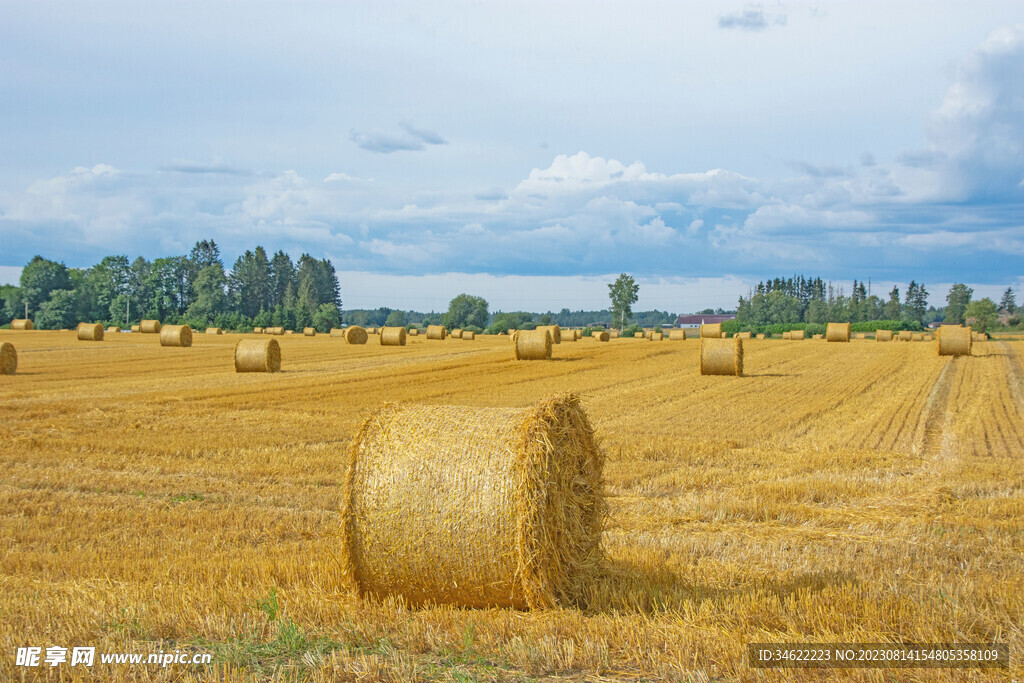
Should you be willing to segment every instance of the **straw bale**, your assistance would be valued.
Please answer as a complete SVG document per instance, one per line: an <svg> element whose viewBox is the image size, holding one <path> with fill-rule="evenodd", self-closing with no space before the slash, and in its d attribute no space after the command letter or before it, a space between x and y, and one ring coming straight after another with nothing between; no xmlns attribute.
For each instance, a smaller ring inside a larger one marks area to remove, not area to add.
<svg viewBox="0 0 1024 683"><path fill-rule="evenodd" d="M742 376L743 370L743 339L734 337L731 341L711 338L702 338L700 349L700 375L723 375Z"/></svg>
<svg viewBox="0 0 1024 683"><path fill-rule="evenodd" d="M606 510L603 494L603 457L586 414L574 394L555 395L527 409L481 408L387 404L367 418L351 442L342 490L340 560L344 579L361 595L402 596L412 605L447 604L468 607L510 607L518 610L583 605L586 590L602 570L601 529Z"/></svg>
<svg viewBox="0 0 1024 683"><path fill-rule="evenodd" d="M923 333L916 333L912 334L912 341L923 341L924 337Z"/></svg>
<svg viewBox="0 0 1024 683"><path fill-rule="evenodd" d="M345 328L331 328L329 332L329 336L334 337L345 337Z"/></svg>
<svg viewBox="0 0 1024 683"><path fill-rule="evenodd" d="M303 327L303 335L309 337L316 336L316 329L312 327Z"/></svg>
<svg viewBox="0 0 1024 683"><path fill-rule="evenodd" d="M140 331L143 333L159 333L161 330L161 324L159 320L142 320L140 323Z"/></svg>
<svg viewBox="0 0 1024 683"><path fill-rule="evenodd" d="M513 328L508 328L507 333L509 336L513 335L516 330Z"/></svg>
<svg viewBox="0 0 1024 683"><path fill-rule="evenodd" d="M913 334L911 331L905 330L901 330L898 335L899 341L911 341Z"/></svg>
<svg viewBox="0 0 1024 683"><path fill-rule="evenodd" d="M355 325L351 325L344 330L344 338L346 343L354 345L362 345L367 343L368 339L368 335L365 329L360 326Z"/></svg>
<svg viewBox="0 0 1024 683"><path fill-rule="evenodd" d="M672 329L669 333L669 340L686 340L686 331L681 329Z"/></svg>
<svg viewBox="0 0 1024 683"><path fill-rule="evenodd" d="M542 360L551 358L552 346L550 329L545 328L538 328L534 330L521 330L513 333L514 356L516 360Z"/></svg>
<svg viewBox="0 0 1024 683"><path fill-rule="evenodd" d="M592 336L598 340L596 341L603 342L607 342L611 339L609 331L601 331L592 333Z"/></svg>
<svg viewBox="0 0 1024 683"><path fill-rule="evenodd" d="M160 338L160 342L161 346L170 347L190 347L192 344L192 329L187 325L166 325L161 327Z"/></svg>
<svg viewBox="0 0 1024 683"><path fill-rule="evenodd" d="M367 333L370 334L378 334L379 332L378 328L374 327L369 327L371 328L367 328Z"/></svg>
<svg viewBox="0 0 1024 683"><path fill-rule="evenodd" d="M637 331L639 332L634 332L634 338L642 339L646 338L646 333Z"/></svg>
<svg viewBox="0 0 1024 683"><path fill-rule="evenodd" d="M449 334L450 337L455 338L461 338L462 334L462 330L461 328L457 328L452 330Z"/></svg>
<svg viewBox="0 0 1024 683"><path fill-rule="evenodd" d="M815 334L811 336L813 340L822 340L825 336L821 334Z"/></svg>
<svg viewBox="0 0 1024 683"><path fill-rule="evenodd" d="M826 329L826 338L828 342L849 342L851 334L851 326L849 322L844 323L828 323Z"/></svg>
<svg viewBox="0 0 1024 683"><path fill-rule="evenodd" d="M284 327L267 327L263 329L265 334L274 335L284 335Z"/></svg>
<svg viewBox="0 0 1024 683"><path fill-rule="evenodd" d="M858 333L853 337L857 340L865 340L866 338L866 333Z"/></svg>
<svg viewBox="0 0 1024 683"><path fill-rule="evenodd" d="M579 341L582 337L582 330L578 329L573 330L574 336L574 340Z"/></svg>
<svg viewBox="0 0 1024 683"><path fill-rule="evenodd" d="M747 331L745 332L740 332L735 334L734 337L749 340L752 336L751 332Z"/></svg>
<svg viewBox="0 0 1024 683"><path fill-rule="evenodd" d="M760 333L756 335L756 339L759 340L764 340L766 339L766 335L764 333Z"/></svg>
<svg viewBox="0 0 1024 683"><path fill-rule="evenodd" d="M702 324L700 327L700 334L701 338L721 338L722 331L720 322L715 324Z"/></svg>
<svg viewBox="0 0 1024 683"><path fill-rule="evenodd" d="M782 339L785 340L791 340L792 336L792 332L783 332L782 335Z"/></svg>
<svg viewBox="0 0 1024 683"><path fill-rule="evenodd" d="M408 330L408 335L411 336L419 336L420 331L419 328L412 328Z"/></svg>
<svg viewBox="0 0 1024 683"><path fill-rule="evenodd" d="M234 368L237 373L260 372L278 372L281 368L281 356L279 343L272 339L241 339L236 343L234 351Z"/></svg>
<svg viewBox="0 0 1024 683"><path fill-rule="evenodd" d="M447 331L445 327L440 325L428 325L426 333L427 340L444 340L447 335Z"/></svg>
<svg viewBox="0 0 1024 683"><path fill-rule="evenodd" d="M17 330L30 331L34 329L34 324L32 320L28 319L13 319L11 322L11 330Z"/></svg>
<svg viewBox="0 0 1024 683"><path fill-rule="evenodd" d="M77 337L79 340L92 341L102 341L104 336L104 330L102 325L98 323L80 323L77 327Z"/></svg>
<svg viewBox="0 0 1024 683"><path fill-rule="evenodd" d="M216 327L207 327L205 330L205 334L210 335L222 335L223 333L222 328Z"/></svg>
<svg viewBox="0 0 1024 683"><path fill-rule="evenodd" d="M538 329L545 329L549 331L551 335L553 344L561 344L561 328L557 325L549 325L547 326L538 326L537 330Z"/></svg>
<svg viewBox="0 0 1024 683"><path fill-rule="evenodd" d="M296 331L292 330L285 330L284 333L286 335L294 335Z"/></svg>
<svg viewBox="0 0 1024 683"><path fill-rule="evenodd" d="M404 327L384 327L380 329L380 346L402 346L406 345L406 341L407 335Z"/></svg>
<svg viewBox="0 0 1024 683"><path fill-rule="evenodd" d="M980 333L980 341L988 341L989 337L988 334L983 332L984 333Z"/></svg>
<svg viewBox="0 0 1024 683"><path fill-rule="evenodd" d="M805 340L806 336L804 330L793 330L790 334L790 340Z"/></svg>
<svg viewBox="0 0 1024 683"><path fill-rule="evenodd" d="M663 333L659 332L652 332L650 338L651 341L662 341L664 337Z"/></svg>
<svg viewBox="0 0 1024 683"><path fill-rule="evenodd" d="M15 375L17 367L17 353L15 347L10 342L4 342L0 344L0 375Z"/></svg>
<svg viewBox="0 0 1024 683"><path fill-rule="evenodd" d="M875 340L880 342L884 341L885 342L892 341L893 337L893 332L890 330L878 329L875 333Z"/></svg>
<svg viewBox="0 0 1024 683"><path fill-rule="evenodd" d="M620 331L615 329L610 329L609 332L610 338L618 338L620 335Z"/></svg>
<svg viewBox="0 0 1024 683"><path fill-rule="evenodd" d="M475 332L467 330L462 332L461 338L464 340L475 340Z"/></svg>
<svg viewBox="0 0 1024 683"><path fill-rule="evenodd" d="M933 335L929 334L925 334L927 335L924 335L924 341L929 342L934 340L934 339Z"/></svg>
<svg viewBox="0 0 1024 683"><path fill-rule="evenodd" d="M132 333L140 333L141 331L141 326L139 325L132 325L130 329Z"/></svg>
<svg viewBox="0 0 1024 683"><path fill-rule="evenodd" d="M938 355L943 356L950 356L971 355L972 349L972 328L955 325L943 325L939 328L940 332L937 345Z"/></svg>
<svg viewBox="0 0 1024 683"><path fill-rule="evenodd" d="M120 327L116 326L109 326L105 329L107 333L120 333L121 329Z"/></svg>

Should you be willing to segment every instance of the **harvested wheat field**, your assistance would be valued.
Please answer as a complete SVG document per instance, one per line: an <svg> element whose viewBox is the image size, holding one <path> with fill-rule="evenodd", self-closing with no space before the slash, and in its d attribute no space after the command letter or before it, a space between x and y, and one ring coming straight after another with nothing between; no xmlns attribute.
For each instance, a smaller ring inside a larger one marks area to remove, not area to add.
<svg viewBox="0 0 1024 683"><path fill-rule="evenodd" d="M341 343L327 335L279 337L282 372L235 373L232 335L196 335L190 349L170 355L157 335L112 335L100 344L81 344L73 333L0 331L0 341L17 345L17 374L0 376L0 577L0 681L35 675L90 680L200 681L211 680L787 680L832 677L862 681L1024 679L1024 341L974 342L971 356L939 356L934 344L793 344L771 339L744 347L743 377L699 375L699 344L654 344L632 339L556 346L548 363L516 362L505 337L479 335L475 344L440 344L411 336L404 347ZM525 410L562 391L577 394L604 452L604 565L573 605L538 610L409 605L388 594L355 598L343 577L341 507L350 442L364 420L384 403ZM798 671L750 668L746 646L753 642L1008 642L1013 660L1010 670L944 669ZM13 652L26 645L95 646L98 652L199 652L213 655L209 666L96 664L91 668L16 668Z"/></svg>

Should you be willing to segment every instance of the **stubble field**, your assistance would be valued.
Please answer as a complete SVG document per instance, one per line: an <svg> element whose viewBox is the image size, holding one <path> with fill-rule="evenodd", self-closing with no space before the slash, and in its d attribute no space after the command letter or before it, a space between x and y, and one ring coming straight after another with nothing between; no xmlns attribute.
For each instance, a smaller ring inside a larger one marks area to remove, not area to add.
<svg viewBox="0 0 1024 683"><path fill-rule="evenodd" d="M1022 678L1024 599L1024 341L977 342L973 358L937 357L933 343L746 342L744 378L699 376L698 341L583 340L558 344L551 362L514 362L507 337L436 341L412 337L406 347L349 346L336 337L281 337L282 374L234 374L231 349L240 335L196 336L193 348L160 348L156 335L109 334L102 343L78 342L73 333L0 331L19 351L18 375L0 378L0 677L113 680L468 680L790 679L794 671L749 669L748 642L1007 642L1015 662L1009 671L848 669L826 673L856 680ZM364 415L386 400L478 406L526 406L560 390L579 393L607 455L606 571L590 589L586 608L539 611L406 608L398 599L356 601L341 585L336 554L343 458L351 436ZM14 664L18 646L84 646L103 652L210 652L213 666L105 665L27 669Z"/></svg>

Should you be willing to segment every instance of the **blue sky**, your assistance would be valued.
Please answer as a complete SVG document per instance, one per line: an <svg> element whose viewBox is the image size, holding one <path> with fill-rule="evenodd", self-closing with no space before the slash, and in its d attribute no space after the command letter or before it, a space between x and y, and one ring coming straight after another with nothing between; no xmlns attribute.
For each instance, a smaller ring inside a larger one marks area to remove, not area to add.
<svg viewBox="0 0 1024 683"><path fill-rule="evenodd" d="M345 307L441 308L460 290L487 295L496 309L590 308L605 305L607 276L627 271L641 280L641 306L684 311L705 305L729 307L759 279L799 271L843 282L867 276L880 286L924 280L938 304L952 281L969 282L983 295L1024 286L1024 8L1021 2L736 3L678 2L438 3L214 2L5 2L0 11L0 282L16 279L19 268L36 252L81 267L113 252L150 258L185 253L197 239L215 238L228 262L253 245L331 258L340 272Z"/></svg>

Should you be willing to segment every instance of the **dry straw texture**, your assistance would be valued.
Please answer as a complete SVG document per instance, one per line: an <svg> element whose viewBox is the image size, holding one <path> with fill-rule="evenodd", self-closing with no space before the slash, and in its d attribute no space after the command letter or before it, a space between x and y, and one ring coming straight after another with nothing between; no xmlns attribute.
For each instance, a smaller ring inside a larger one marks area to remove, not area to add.
<svg viewBox="0 0 1024 683"><path fill-rule="evenodd" d="M826 329L826 338L828 342L849 342L851 335L851 325L848 323L828 323Z"/></svg>
<svg viewBox="0 0 1024 683"><path fill-rule="evenodd" d="M822 340L825 336L821 334L815 334L811 336L813 340Z"/></svg>
<svg viewBox="0 0 1024 683"><path fill-rule="evenodd" d="M303 327L303 335L308 337L312 337L316 336L317 332L315 328L311 327Z"/></svg>
<svg viewBox="0 0 1024 683"><path fill-rule="evenodd" d="M722 375L741 376L743 372L743 340L735 337L730 340L707 338L701 339L700 356L700 375Z"/></svg>
<svg viewBox="0 0 1024 683"><path fill-rule="evenodd" d="M412 328L408 330L409 337L410 336L419 336L419 328Z"/></svg>
<svg viewBox="0 0 1024 683"><path fill-rule="evenodd" d="M11 323L11 330L24 330L26 331L34 329L34 325L32 321L28 319L14 319Z"/></svg>
<svg viewBox="0 0 1024 683"><path fill-rule="evenodd" d="M957 325L943 325L938 329L940 330L937 343L938 355L943 356L950 356L971 355L972 349L972 329L969 327L964 327Z"/></svg>
<svg viewBox="0 0 1024 683"><path fill-rule="evenodd" d="M353 325L348 327L344 330L344 339L348 344L359 345L366 344L368 340L368 335L365 329L360 326Z"/></svg>
<svg viewBox="0 0 1024 683"><path fill-rule="evenodd" d="M160 345L166 347L190 347L192 344L192 329L187 325L169 325L161 327L160 336Z"/></svg>
<svg viewBox="0 0 1024 683"><path fill-rule="evenodd" d="M686 340L686 334L685 330L679 329L674 329L669 331L669 340Z"/></svg>
<svg viewBox="0 0 1024 683"><path fill-rule="evenodd" d="M642 339L646 338L646 334L643 332L635 332L633 336L638 339Z"/></svg>
<svg viewBox="0 0 1024 683"><path fill-rule="evenodd" d="M234 366L236 373L251 372L279 372L281 367L281 356L279 343L273 339L242 339L236 343L234 354Z"/></svg>
<svg viewBox="0 0 1024 683"><path fill-rule="evenodd" d="M464 340L475 340L475 331L463 331L461 337Z"/></svg>
<svg viewBox="0 0 1024 683"><path fill-rule="evenodd" d="M766 336L764 335L766 334L760 333L756 335L756 339L759 340L765 340Z"/></svg>
<svg viewBox="0 0 1024 683"><path fill-rule="evenodd" d="M452 330L449 334L450 337L455 338L461 338L462 334L462 330L461 328L457 328Z"/></svg>
<svg viewBox="0 0 1024 683"><path fill-rule="evenodd" d="M598 574L602 560L600 541L605 508L603 496L603 457L586 414L574 394L556 395L529 409L508 409L386 404L364 422L351 443L342 494L341 568L349 583L362 594L402 596L414 605L435 603L474 607L494 606L530 609L577 605Z"/></svg>
<svg viewBox="0 0 1024 683"><path fill-rule="evenodd" d="M139 325L132 325L130 329L134 333L140 333L141 331L141 326Z"/></svg>
<svg viewBox="0 0 1024 683"><path fill-rule="evenodd" d="M700 334L701 338L720 338L722 333L721 324L702 324L700 327Z"/></svg>
<svg viewBox="0 0 1024 683"><path fill-rule="evenodd" d="M256 334L263 334L264 332L264 327L254 327L253 329L253 333Z"/></svg>
<svg viewBox="0 0 1024 683"><path fill-rule="evenodd" d="M367 329L368 334L378 334L378 328L374 327L372 327Z"/></svg>
<svg viewBox="0 0 1024 683"><path fill-rule="evenodd" d="M11 375L15 374L17 367L17 353L15 347L10 342L3 342L0 346L0 375Z"/></svg>
<svg viewBox="0 0 1024 683"><path fill-rule="evenodd" d="M921 333L914 333L912 336L912 341L924 341L924 335Z"/></svg>
<svg viewBox="0 0 1024 683"><path fill-rule="evenodd" d="M334 337L345 337L345 328L331 328L329 332L329 336Z"/></svg>
<svg viewBox="0 0 1024 683"><path fill-rule="evenodd" d="M609 334L611 338L617 338L621 335L620 334L619 330L613 329L609 331Z"/></svg>
<svg viewBox="0 0 1024 683"><path fill-rule="evenodd" d="M793 337L791 332L783 332L782 335L782 339L785 340L789 340Z"/></svg>
<svg viewBox="0 0 1024 683"><path fill-rule="evenodd" d="M806 337L804 330L793 330L790 334L791 340L804 340Z"/></svg>
<svg viewBox="0 0 1024 683"><path fill-rule="evenodd" d="M161 329L161 324L159 320L142 320L140 324L140 331L143 333L159 333Z"/></svg>
<svg viewBox="0 0 1024 683"><path fill-rule="evenodd" d="M104 336L104 330L102 325L98 323L80 323L77 327L77 337L79 340L92 341L102 341Z"/></svg>
<svg viewBox="0 0 1024 683"><path fill-rule="evenodd" d="M513 335L516 330L517 329L512 328L508 328L507 333L509 336Z"/></svg>
<svg viewBox="0 0 1024 683"><path fill-rule="evenodd" d="M664 337L663 333L657 332L652 332L651 335L650 340L653 341L662 341Z"/></svg>
<svg viewBox="0 0 1024 683"><path fill-rule="evenodd" d="M858 340L865 340L866 338L866 334L864 333L857 333L854 338Z"/></svg>
<svg viewBox="0 0 1024 683"><path fill-rule="evenodd" d="M294 330L285 330L284 333L286 335L293 335L295 334Z"/></svg>
<svg viewBox="0 0 1024 683"><path fill-rule="evenodd" d="M515 332L513 336L514 355L516 360L542 360L551 358L552 344L550 331L545 328L538 328L534 330L523 330Z"/></svg>
<svg viewBox="0 0 1024 683"><path fill-rule="evenodd" d="M548 326L538 326L537 329L544 329L549 331L551 335L553 344L560 344L562 339L561 338L561 330L560 326L556 325L550 325Z"/></svg>
<svg viewBox="0 0 1024 683"><path fill-rule="evenodd" d="M380 346L405 346L407 335L404 327L384 327L380 329Z"/></svg>
<svg viewBox="0 0 1024 683"><path fill-rule="evenodd" d="M121 330L120 327L114 326L109 326L106 328L106 332L111 333L120 333Z"/></svg>
<svg viewBox="0 0 1024 683"><path fill-rule="evenodd" d="M735 334L734 337L737 338L750 340L752 336L750 332L748 331L746 332L740 332Z"/></svg>
<svg viewBox="0 0 1024 683"><path fill-rule="evenodd" d="M598 332L594 332L593 335L596 340L602 342L608 342L611 337L609 331L602 331Z"/></svg>
<svg viewBox="0 0 1024 683"><path fill-rule="evenodd" d="M880 329L875 331L875 340L887 342L892 341L893 337L893 332L890 330L882 330Z"/></svg>
<svg viewBox="0 0 1024 683"><path fill-rule="evenodd" d="M222 328L216 327L207 327L205 330L205 334L212 335L222 335L223 333Z"/></svg>
<svg viewBox="0 0 1024 683"><path fill-rule="evenodd" d="M576 328L573 332L574 336L574 340L579 341L582 337L582 330Z"/></svg>
<svg viewBox="0 0 1024 683"><path fill-rule="evenodd" d="M447 335L447 331L445 327L440 325L428 325L426 334L427 340L444 340Z"/></svg>
<svg viewBox="0 0 1024 683"><path fill-rule="evenodd" d="M913 334L911 331L903 330L899 332L898 337L899 341L912 341Z"/></svg>

